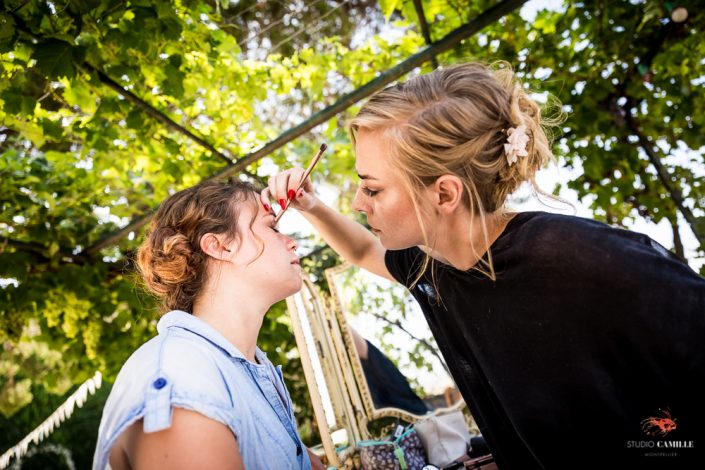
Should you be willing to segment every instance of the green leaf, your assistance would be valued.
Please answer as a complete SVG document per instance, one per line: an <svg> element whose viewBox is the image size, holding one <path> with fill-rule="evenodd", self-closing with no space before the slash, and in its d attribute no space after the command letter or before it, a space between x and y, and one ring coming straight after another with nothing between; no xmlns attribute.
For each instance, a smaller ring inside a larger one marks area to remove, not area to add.
<svg viewBox="0 0 705 470"><path fill-rule="evenodd" d="M52 39L48 39L39 42L35 47L32 57L36 62L36 66L39 71L51 79L56 79L64 77L71 78L75 77L75 71L72 64L73 52L73 47L66 42Z"/></svg>
<svg viewBox="0 0 705 470"><path fill-rule="evenodd" d="M74 63L76 64L80 64L84 62L85 60L86 55L87 51L87 48L83 46L77 46L72 48L72 58Z"/></svg>
<svg viewBox="0 0 705 470"><path fill-rule="evenodd" d="M64 99L71 105L78 106L83 112L90 113L94 113L96 109L96 105L95 98L91 89L85 81L80 79L76 79L64 82L66 87L63 93Z"/></svg>
<svg viewBox="0 0 705 470"><path fill-rule="evenodd" d="M139 129L143 127L144 121L144 114L141 109L135 108L129 113L125 119L128 128L135 129Z"/></svg>
<svg viewBox="0 0 705 470"><path fill-rule="evenodd" d="M379 3L380 8L384 16L386 21L388 21L393 13L397 7L401 2L401 0L380 0Z"/></svg>
<svg viewBox="0 0 705 470"><path fill-rule="evenodd" d="M56 241L52 241L49 246L48 250L48 254L50 257L57 253L59 250L59 245Z"/></svg>
<svg viewBox="0 0 705 470"><path fill-rule="evenodd" d="M15 35L15 24L13 19L11 16L4 13L0 13L0 47L10 45Z"/></svg>
<svg viewBox="0 0 705 470"><path fill-rule="evenodd" d="M48 136L56 140L62 139L63 135L63 131L62 127L60 123L53 120L45 118L41 120L42 129L45 136Z"/></svg>
<svg viewBox="0 0 705 470"><path fill-rule="evenodd" d="M20 114L22 111L22 90L15 87L11 87L0 92L0 98L4 102L3 107L3 111L8 114Z"/></svg>
<svg viewBox="0 0 705 470"><path fill-rule="evenodd" d="M184 92L183 83L184 74L176 67L171 64L169 64L164 67L164 71L167 76L161 85L164 92L176 98L181 98Z"/></svg>

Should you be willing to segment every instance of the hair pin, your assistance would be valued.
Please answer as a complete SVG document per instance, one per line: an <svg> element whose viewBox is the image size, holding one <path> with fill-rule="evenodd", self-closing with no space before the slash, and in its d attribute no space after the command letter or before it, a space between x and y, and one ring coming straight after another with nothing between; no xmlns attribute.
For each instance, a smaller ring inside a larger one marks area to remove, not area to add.
<svg viewBox="0 0 705 470"><path fill-rule="evenodd" d="M507 141L504 145L504 148L508 164L510 166L518 161L518 157L527 157L528 155L527 147L529 142L529 137L526 132L526 125L519 125L521 126L506 128Z"/></svg>

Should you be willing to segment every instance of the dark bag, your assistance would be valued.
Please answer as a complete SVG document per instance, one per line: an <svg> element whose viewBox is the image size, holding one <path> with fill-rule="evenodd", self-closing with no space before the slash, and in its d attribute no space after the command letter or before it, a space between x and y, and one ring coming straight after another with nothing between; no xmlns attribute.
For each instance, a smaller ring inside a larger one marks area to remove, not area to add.
<svg viewBox="0 0 705 470"><path fill-rule="evenodd" d="M363 469L368 470L421 470L426 464L426 455L422 444L415 430L410 428L397 438L383 441L369 440L358 442Z"/></svg>

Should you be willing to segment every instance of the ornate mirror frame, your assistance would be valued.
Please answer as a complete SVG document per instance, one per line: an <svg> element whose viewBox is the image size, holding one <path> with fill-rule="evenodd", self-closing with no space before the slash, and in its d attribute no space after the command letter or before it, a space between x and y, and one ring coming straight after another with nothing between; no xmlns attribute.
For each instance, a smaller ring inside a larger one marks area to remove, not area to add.
<svg viewBox="0 0 705 470"><path fill-rule="evenodd" d="M346 263L326 270L325 274L331 293L330 298L321 292L306 274L302 272L302 286L301 291L285 299L289 313L323 447L330 465L336 467L342 466L335 445L345 444L353 446L359 441L372 438L367 428L368 422L385 417L393 417L411 423L433 414L440 414L464 408L465 402L461 399L450 407L435 409L427 415L417 415L398 408L379 408L375 407L353 340L351 331L335 281L335 276L353 268L352 264Z"/></svg>
<svg viewBox="0 0 705 470"><path fill-rule="evenodd" d="M349 395L345 376L353 374L339 358L340 348L335 342L336 330L330 314L330 308L316 286L304 273L301 291L286 300L301 361L322 443L330 465L337 467L341 465L335 447L336 441L353 443L360 439L360 435L357 416L361 411L362 403L356 406L354 398Z"/></svg>
<svg viewBox="0 0 705 470"><path fill-rule="evenodd" d="M384 417L394 417L412 423L424 418L429 415L418 415L399 408L387 407L381 408L375 407L364 373L360 359L354 344L350 326L344 312L343 304L335 282L335 276L355 267L347 262L324 271L331 294L331 306L339 326L350 366L354 374L356 390L350 392L359 394L365 410L365 420L369 421ZM434 409L432 414L442 414L463 408L466 404L462 399L448 407Z"/></svg>

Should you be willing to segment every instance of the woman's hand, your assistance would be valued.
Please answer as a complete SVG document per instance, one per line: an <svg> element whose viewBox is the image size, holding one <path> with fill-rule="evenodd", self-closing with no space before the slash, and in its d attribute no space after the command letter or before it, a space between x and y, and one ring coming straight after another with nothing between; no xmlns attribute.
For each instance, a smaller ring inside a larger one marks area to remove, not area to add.
<svg viewBox="0 0 705 470"><path fill-rule="evenodd" d="M329 207L315 196L312 183L307 178L298 194L294 193L300 182L305 170L299 168L292 168L275 175L269 179L267 188L263 189L260 198L266 210L270 210L275 204L285 208L288 199L292 199L290 206L302 212L303 217L308 220L330 246L334 250L349 262L375 274L396 282L386 267L385 262L386 249L375 235L362 225L342 215Z"/></svg>
<svg viewBox="0 0 705 470"><path fill-rule="evenodd" d="M304 170L300 168L292 168L279 173L268 180L268 187L262 190L260 197L261 201L265 208L278 206L282 209L286 206L287 200L292 199L291 206L300 211L309 211L315 206L318 200L314 194L313 186L309 176L299 190L298 195L295 192L300 183Z"/></svg>

